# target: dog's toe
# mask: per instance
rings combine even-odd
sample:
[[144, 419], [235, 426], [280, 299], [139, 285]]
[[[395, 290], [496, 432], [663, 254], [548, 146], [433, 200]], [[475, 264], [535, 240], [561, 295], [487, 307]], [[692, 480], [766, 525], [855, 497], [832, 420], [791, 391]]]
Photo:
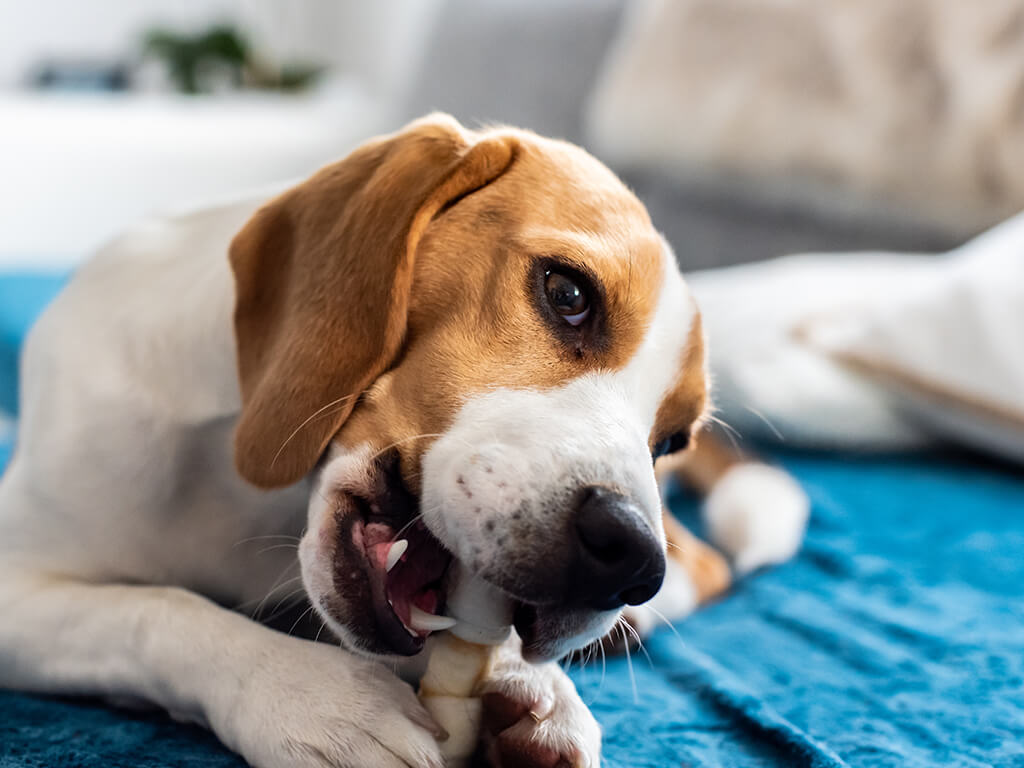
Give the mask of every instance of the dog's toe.
[[495, 768], [597, 768], [600, 761], [600, 728], [578, 695], [572, 682], [557, 665], [506, 667], [488, 683], [483, 694], [484, 714], [483, 750], [487, 757], [487, 763]]

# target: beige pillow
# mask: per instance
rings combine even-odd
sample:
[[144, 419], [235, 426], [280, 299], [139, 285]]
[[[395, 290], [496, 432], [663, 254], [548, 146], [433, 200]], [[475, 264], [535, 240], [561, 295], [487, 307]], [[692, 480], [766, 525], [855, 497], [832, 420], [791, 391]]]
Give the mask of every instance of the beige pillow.
[[621, 166], [660, 169], [690, 177], [729, 178], [767, 185], [773, 196], [789, 196], [821, 206], [898, 212], [972, 234], [1024, 208], [1024, 0], [638, 0], [630, 5], [624, 25], [593, 94], [586, 120], [589, 144], [606, 159]]

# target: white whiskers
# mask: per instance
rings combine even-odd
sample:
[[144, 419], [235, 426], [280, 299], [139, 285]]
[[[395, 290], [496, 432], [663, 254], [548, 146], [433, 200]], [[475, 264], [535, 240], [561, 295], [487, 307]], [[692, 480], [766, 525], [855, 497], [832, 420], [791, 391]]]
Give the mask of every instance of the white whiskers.
[[283, 442], [275, 454], [271, 462], [271, 467], [273, 467], [285, 448], [298, 433], [314, 419], [333, 407], [337, 406], [354, 397], [354, 395], [346, 395], [335, 400], [323, 406], [315, 411], [300, 424]]
[[633, 694], [634, 704], [638, 704], [639, 700], [635, 675], [632, 663], [628, 639], [622, 621], [616, 623], [622, 636], [624, 647], [627, 659], [627, 663], [632, 690]]
[[753, 414], [763, 421], [766, 425], [773, 433], [776, 438], [781, 442], [785, 442], [785, 438], [778, 428], [760, 411], [750, 406], [745, 406], [745, 409]]
[[681, 635], [673, 624], [659, 611], [649, 604], [646, 607], [671, 630], [680, 643], [680, 644], [685, 646], [685, 642]]
[[739, 442], [742, 438], [739, 432], [722, 419], [713, 413], [708, 412], [707, 419], [723, 428], [730, 440], [731, 445], [736, 453], [740, 453]]

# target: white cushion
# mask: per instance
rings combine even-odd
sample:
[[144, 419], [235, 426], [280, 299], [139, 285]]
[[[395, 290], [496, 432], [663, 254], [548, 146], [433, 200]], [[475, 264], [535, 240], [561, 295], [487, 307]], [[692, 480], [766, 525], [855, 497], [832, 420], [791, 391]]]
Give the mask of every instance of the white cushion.
[[688, 274], [687, 279], [700, 306], [707, 335], [715, 405], [721, 419], [744, 438], [777, 439], [787, 443], [818, 448], [906, 449], [922, 446], [928, 440], [913, 423], [907, 421], [887, 394], [828, 355], [805, 344], [803, 337], [807, 322], [839, 311], [862, 316], [874, 305], [894, 301], [929, 269], [933, 256], [855, 253], [851, 254], [811, 254], [785, 257], [764, 262]]
[[894, 394], [901, 408], [937, 434], [1024, 462], [1024, 213], [943, 257], [899, 301], [875, 303], [865, 311], [836, 313], [807, 324], [807, 342]]
[[690, 283], [703, 312], [708, 337], [715, 399], [721, 418], [746, 437], [775, 438], [801, 446], [864, 449], [905, 449], [950, 440], [1024, 462], [1024, 217], [1023, 213], [960, 248], [942, 255], [864, 253], [803, 255], [690, 275]]

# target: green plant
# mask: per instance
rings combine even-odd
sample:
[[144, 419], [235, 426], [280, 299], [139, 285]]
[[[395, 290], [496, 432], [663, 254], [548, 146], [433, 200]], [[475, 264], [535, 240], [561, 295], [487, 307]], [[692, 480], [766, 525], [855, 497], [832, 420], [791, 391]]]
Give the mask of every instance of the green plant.
[[292, 62], [273, 67], [259, 59], [246, 39], [237, 29], [229, 25], [218, 25], [196, 35], [183, 34], [160, 28], [152, 29], [145, 37], [143, 49], [144, 55], [153, 57], [163, 62], [176, 86], [182, 93], [197, 94], [210, 89], [204, 73], [216, 71], [228, 79], [231, 87], [292, 91], [302, 90], [312, 84], [322, 71], [322, 67]]

